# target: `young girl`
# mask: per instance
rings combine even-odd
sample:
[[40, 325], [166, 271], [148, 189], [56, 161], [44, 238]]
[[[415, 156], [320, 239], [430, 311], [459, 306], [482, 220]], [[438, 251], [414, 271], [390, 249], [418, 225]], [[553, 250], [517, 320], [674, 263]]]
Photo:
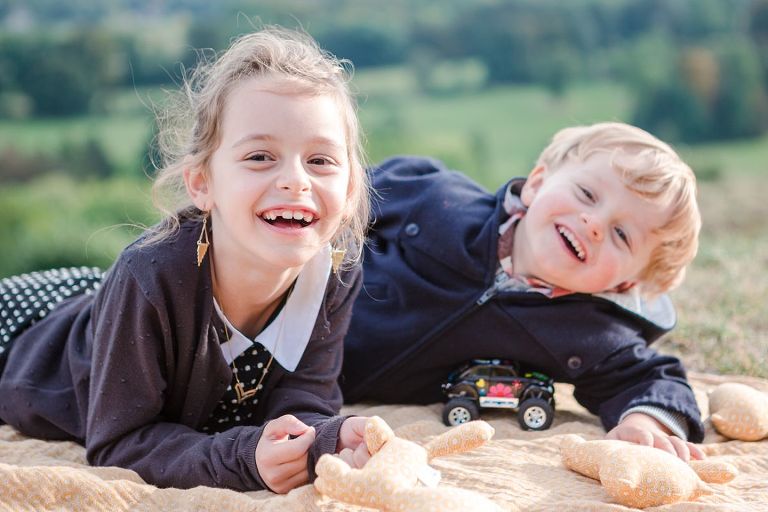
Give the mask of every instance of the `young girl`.
[[[73, 439], [85, 444], [89, 461], [96, 465], [117, 465], [134, 470], [151, 484], [187, 488], [204, 485], [244, 490], [268, 489], [283, 493], [310, 480], [319, 455], [340, 452], [361, 464], [368, 455], [361, 437], [365, 418], [340, 418], [341, 395], [336, 382], [342, 359], [342, 342], [361, 280], [358, 263], [368, 214], [368, 183], [362, 166], [358, 124], [344, 66], [305, 35], [270, 27], [237, 40], [216, 62], [199, 68], [185, 87], [186, 110], [166, 117], [161, 140], [168, 165], [160, 171], [153, 192], [166, 219], [125, 250], [102, 279], [83, 270], [78, 274], [37, 274], [2, 280], [3, 357], [8, 356], [0, 383], [0, 419], [26, 434], [46, 439]], [[33, 307], [18, 311], [24, 296], [38, 305], [42, 319], [19, 331]], [[93, 294], [79, 294], [93, 282], [101, 284]], [[56, 304], [58, 295], [78, 295]]]

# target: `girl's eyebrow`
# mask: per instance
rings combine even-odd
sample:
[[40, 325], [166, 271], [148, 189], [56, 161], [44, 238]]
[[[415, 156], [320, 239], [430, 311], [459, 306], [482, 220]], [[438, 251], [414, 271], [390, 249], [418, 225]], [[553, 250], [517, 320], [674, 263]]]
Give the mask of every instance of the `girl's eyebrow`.
[[237, 147], [251, 141], [271, 141], [275, 139], [271, 135], [254, 133], [255, 134], [248, 134], [242, 137], [235, 142], [231, 147]]
[[341, 143], [337, 140], [329, 137], [321, 136], [317, 136], [312, 138], [309, 142], [312, 143], [326, 146], [330, 146], [335, 149], [341, 151], [345, 150], [346, 146], [346, 143]]
[[[312, 144], [318, 144], [333, 147], [331, 148], [341, 151], [345, 151], [346, 145], [333, 138], [322, 136], [317, 136], [310, 139], [308, 142]], [[242, 137], [235, 142], [231, 147], [235, 148], [251, 141], [273, 141], [276, 139], [272, 135], [266, 134], [252, 133], [254, 134], [248, 134]]]

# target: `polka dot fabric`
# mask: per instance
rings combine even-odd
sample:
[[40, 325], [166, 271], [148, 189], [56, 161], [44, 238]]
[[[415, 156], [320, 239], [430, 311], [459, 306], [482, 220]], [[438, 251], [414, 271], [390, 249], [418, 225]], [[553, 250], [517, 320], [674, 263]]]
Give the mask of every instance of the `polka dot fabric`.
[[744, 441], [759, 441], [768, 437], [768, 395], [744, 384], [736, 383], [724, 383], [715, 388], [709, 395], [709, 405], [712, 424], [719, 433], [731, 439], [736, 439]]
[[0, 279], [0, 363], [3, 362], [15, 337], [37, 321], [43, 318], [64, 300], [79, 295], [92, 293], [100, 287], [105, 272], [97, 268], [79, 267], [56, 269], [38, 272], [33, 272]]
[[444, 456], [471, 450], [490, 440], [494, 432], [493, 427], [482, 421], [473, 421], [448, 430], [424, 446], [395, 436], [394, 431], [380, 418], [375, 416], [368, 419], [365, 428], [364, 440], [372, 456], [362, 469], [352, 468], [341, 458], [328, 454], [321, 455], [316, 467], [317, 478], [314, 482], [315, 489], [320, 493], [343, 502], [384, 511], [435, 512], [493, 512], [501, 510], [495, 503], [472, 491], [444, 486], [426, 487], [420, 483], [419, 476], [425, 472], [433, 474], [427, 462], [433, 457]]
[[738, 472], [735, 467], [725, 461], [694, 461], [689, 465], [677, 457], [659, 449], [616, 440], [598, 440], [586, 441], [576, 434], [566, 434], [561, 441], [561, 457], [565, 467], [588, 477], [598, 480], [614, 502], [630, 507], [643, 508], [694, 500], [700, 496], [712, 493], [712, 489], [706, 483], [726, 483], [734, 479]]
[[[231, 384], [226, 390], [221, 400], [202, 428], [203, 432], [211, 433], [224, 431], [232, 427], [252, 423], [266, 378], [256, 387], [267, 368], [270, 354], [261, 344], [256, 343], [234, 360], [235, 365]], [[236, 382], [234, 371], [247, 391], [256, 388], [256, 394], [238, 403], [235, 387]]]

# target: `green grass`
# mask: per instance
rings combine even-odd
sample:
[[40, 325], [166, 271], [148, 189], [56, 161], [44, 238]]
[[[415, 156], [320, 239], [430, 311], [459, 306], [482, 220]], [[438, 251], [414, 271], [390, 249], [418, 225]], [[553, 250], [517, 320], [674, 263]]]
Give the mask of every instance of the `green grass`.
[[759, 138], [716, 143], [698, 146], [686, 146], [678, 148], [681, 155], [699, 175], [708, 176], [713, 172], [719, 175], [736, 173], [768, 176], [768, 135]]
[[18, 121], [0, 121], [0, 140], [3, 144], [10, 145], [29, 153], [42, 153], [55, 156], [64, 145], [82, 143], [91, 139], [99, 142], [120, 175], [138, 175], [140, 171], [140, 158], [148, 140], [152, 125], [149, 116], [138, 114], [119, 116], [96, 116], [61, 119], [53, 119]]
[[730, 172], [718, 182], [701, 183], [700, 196], [703, 224], [699, 254], [689, 270], [686, 280], [681, 287], [672, 294], [679, 311], [679, 326], [659, 344], [659, 349], [679, 355], [691, 369], [725, 374], [744, 374], [768, 378], [768, 368], [765, 363], [768, 352], [768, 318], [765, 313], [768, 302], [768, 232], [765, 228], [765, 220], [768, 216], [768, 207], [764, 195], [764, 175]]
[[145, 183], [131, 179], [115, 179], [107, 181], [76, 181], [69, 177], [51, 175], [28, 185], [6, 185], [0, 188], [0, 201], [6, 221], [0, 225], [0, 241], [10, 248], [0, 256], [0, 277], [31, 270], [73, 265], [85, 265], [108, 266], [118, 254], [138, 233], [137, 225], [148, 225], [155, 222], [157, 217], [151, 212], [149, 195]]
[[624, 90], [612, 84], [591, 85], [575, 87], [562, 97], [554, 97], [542, 89], [533, 87], [501, 87], [458, 96], [421, 97], [417, 93], [398, 98], [372, 96], [362, 107], [361, 119], [369, 135], [369, 151], [371, 160], [375, 162], [394, 153], [421, 153], [443, 159], [450, 165], [469, 174], [489, 188], [495, 188], [512, 176], [526, 175], [533, 166], [539, 153], [547, 144], [556, 131], [568, 125], [626, 119], [629, 101]]

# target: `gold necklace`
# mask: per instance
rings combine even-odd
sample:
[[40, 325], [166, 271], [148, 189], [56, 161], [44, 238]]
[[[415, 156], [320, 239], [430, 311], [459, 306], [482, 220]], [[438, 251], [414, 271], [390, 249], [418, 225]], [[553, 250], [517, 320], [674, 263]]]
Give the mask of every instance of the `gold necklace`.
[[[243, 383], [239, 379], [238, 374], [238, 370], [235, 364], [231, 349], [229, 330], [225, 322], [224, 329], [228, 345], [227, 345], [231, 361], [231, 366], [236, 383], [235, 384], [235, 390], [238, 404], [249, 398], [254, 396], [258, 391], [269, 370], [274, 359], [274, 355], [270, 352], [270, 357], [266, 366], [263, 371], [259, 380], [255, 387], [250, 389], [246, 389]], [[223, 316], [226, 318], [223, 309], [219, 306]]]
[[[220, 303], [219, 308], [224, 319], [224, 329], [227, 340], [227, 346], [231, 361], [231, 365], [235, 379], [235, 390], [238, 404], [249, 398], [254, 396], [258, 391], [269, 371], [274, 359], [274, 354], [270, 351], [270, 357], [264, 369], [258, 382], [254, 388], [246, 389], [244, 384], [239, 379], [238, 374], [238, 370], [234, 362], [234, 358], [231, 349], [229, 329], [227, 326], [228, 321], [225, 313]], [[277, 307], [278, 309], [282, 309], [287, 302], [293, 291], [295, 285], [295, 281], [289, 286], [284, 299], [281, 299]], [[278, 335], [276, 344], [273, 351], [276, 352], [282, 339], [281, 332]]]
[[[231, 349], [229, 329], [227, 325], [229, 322], [221, 304], [219, 304], [219, 309], [223, 318], [225, 335], [227, 340], [227, 346], [230, 357], [233, 374], [235, 378], [235, 390], [238, 404], [255, 395], [259, 389], [271, 367], [275, 355], [270, 351], [270, 357], [266, 365], [258, 382], [254, 388], [246, 389], [244, 384], [239, 379], [238, 374], [238, 370], [234, 362], [234, 358]], [[284, 300], [281, 300], [277, 307], [280, 308], [285, 304], [292, 293], [296, 281], [294, 280], [288, 288]], [[210, 261], [210, 269], [213, 286], [216, 282], [216, 278], [213, 261]], [[279, 332], [274, 350], [276, 352], [281, 341], [281, 337]]]

